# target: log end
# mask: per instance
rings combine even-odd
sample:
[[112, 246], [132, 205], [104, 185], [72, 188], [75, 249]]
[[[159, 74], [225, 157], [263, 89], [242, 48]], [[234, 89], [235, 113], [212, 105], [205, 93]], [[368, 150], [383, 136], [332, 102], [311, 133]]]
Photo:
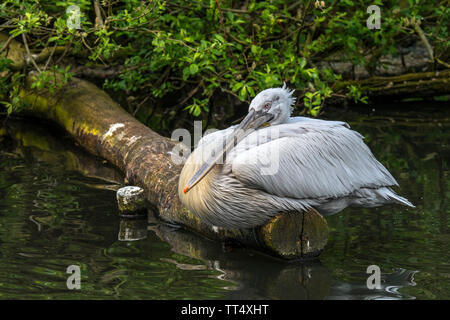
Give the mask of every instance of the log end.
[[136, 186], [128, 186], [121, 188], [117, 191], [116, 195], [118, 203], [119, 211], [122, 216], [127, 216], [140, 215], [146, 212], [146, 203], [144, 189]]
[[292, 212], [280, 214], [273, 218], [266, 224], [260, 228], [259, 233], [267, 248], [280, 257], [287, 259], [309, 259], [319, 256], [326, 244], [328, 239], [328, 226], [326, 221], [320, 213], [312, 209], [304, 212]]

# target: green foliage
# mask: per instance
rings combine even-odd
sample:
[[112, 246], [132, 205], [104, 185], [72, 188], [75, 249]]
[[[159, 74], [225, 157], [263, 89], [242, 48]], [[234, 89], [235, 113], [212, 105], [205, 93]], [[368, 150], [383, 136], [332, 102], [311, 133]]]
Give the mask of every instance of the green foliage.
[[185, 106], [185, 110], [189, 110], [189, 113], [196, 117], [198, 116], [204, 111], [208, 112], [209, 111], [208, 104], [208, 99], [199, 100], [195, 98], [193, 100], [193, 104], [189, 105], [186, 108]]
[[54, 93], [56, 89], [60, 89], [72, 78], [73, 74], [69, 72], [70, 66], [68, 66], [64, 69], [58, 66], [53, 66], [47, 71], [43, 71], [38, 74], [35, 79], [31, 84], [31, 88], [39, 90], [47, 89], [50, 93]]
[[23, 77], [20, 73], [15, 73], [12, 77], [12, 79], [9, 97], [9, 101], [0, 101], [6, 108], [7, 114], [9, 115], [14, 111], [20, 111], [22, 104], [19, 95], [20, 84]]
[[0, 78], [0, 102], [6, 109], [7, 115], [11, 114], [14, 110], [19, 111], [22, 105], [19, 96], [20, 89], [23, 83], [24, 77], [20, 72], [16, 72], [9, 74], [9, 65], [11, 64], [11, 60], [3, 58], [0, 58], [0, 74], [2, 75]]
[[352, 99], [353, 99], [355, 103], [361, 102], [362, 103], [366, 104], [368, 103], [367, 98], [367, 96], [363, 96], [363, 94], [360, 88], [356, 86], [352, 85], [348, 85], [350, 86], [347, 86], [348, 91], [347, 96]]
[[[0, 58], [0, 73], [2, 76], [0, 79], [0, 104], [4, 105], [8, 115], [14, 111], [19, 112], [23, 106], [20, 97], [20, 90], [24, 85], [25, 75], [19, 72], [9, 72], [9, 67], [11, 60], [3, 58]], [[60, 89], [69, 82], [73, 75], [73, 73], [69, 72], [70, 66], [63, 68], [56, 65], [44, 70], [36, 74], [35, 79], [31, 84], [31, 89], [44, 90], [48, 90], [49, 93], [54, 93], [56, 89]]]
[[[5, 0], [0, 6], [0, 19], [10, 22], [9, 34], [14, 37], [25, 34], [33, 50], [37, 51], [57, 45], [68, 48], [65, 55], [76, 59], [76, 64], [97, 68], [115, 68], [119, 71], [103, 80], [104, 88], [134, 96], [137, 104], [144, 99], [170, 97], [173, 92], [185, 92], [198, 88], [182, 107], [195, 116], [208, 112], [211, 98], [219, 92], [224, 92], [248, 102], [261, 90], [286, 83], [297, 90], [299, 97], [296, 108], [303, 106], [306, 113], [317, 116], [326, 100], [336, 94], [349, 96], [356, 102], [366, 102], [363, 91], [349, 86], [345, 92], [333, 92], [333, 85], [341, 76], [319, 64], [339, 57], [340, 61], [349, 61], [355, 66], [360, 65], [370, 72], [380, 63], [378, 58], [387, 54], [397, 55], [399, 41], [416, 37], [411, 21], [419, 21], [438, 58], [446, 59], [449, 51], [448, 30], [450, 23], [445, 1], [395, 1], [363, 0], [325, 1], [323, 7], [317, 1], [293, 1], [275, 0], [267, 1], [155, 0], [144, 2], [137, 0], [116, 1], [100, 0], [101, 21], [97, 24], [93, 1], [69, 1]], [[366, 27], [367, 7], [374, 4], [379, 5], [382, 13], [381, 30], [371, 30]], [[68, 29], [66, 8], [72, 4], [79, 5], [81, 28], [77, 30]]]

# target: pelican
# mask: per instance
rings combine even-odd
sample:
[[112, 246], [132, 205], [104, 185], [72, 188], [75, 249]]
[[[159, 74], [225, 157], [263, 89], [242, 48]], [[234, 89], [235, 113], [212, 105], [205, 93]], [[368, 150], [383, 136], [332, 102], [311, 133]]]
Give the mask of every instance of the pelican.
[[292, 107], [295, 101], [291, 91], [284, 85], [280, 88], [271, 88], [258, 93], [250, 104], [248, 114], [239, 125], [205, 135], [199, 142], [197, 147], [188, 157], [180, 175], [178, 193], [183, 204], [203, 221], [213, 226], [229, 229], [240, 228], [252, 228], [263, 224], [280, 212], [295, 211], [299, 212], [313, 208], [325, 216], [337, 213], [349, 206], [373, 207], [393, 203], [414, 207], [407, 199], [396, 194], [391, 188], [399, 184], [385, 167], [377, 160], [363, 140], [363, 136], [349, 127], [345, 122], [314, 119], [306, 117], [291, 117]]

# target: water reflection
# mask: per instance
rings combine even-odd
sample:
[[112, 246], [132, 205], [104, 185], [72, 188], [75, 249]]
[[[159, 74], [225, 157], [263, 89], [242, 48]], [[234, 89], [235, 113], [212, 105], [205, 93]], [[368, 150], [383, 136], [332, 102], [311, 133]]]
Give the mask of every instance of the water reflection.
[[[410, 271], [403, 269], [399, 269], [390, 274], [381, 274], [381, 289], [369, 290], [366, 285], [368, 274], [356, 274], [350, 275], [360, 281], [335, 282], [330, 269], [322, 264], [319, 259], [305, 262], [288, 262], [275, 259], [250, 250], [240, 248], [234, 249], [225, 248], [219, 243], [210, 241], [191, 233], [154, 223], [148, 227], [162, 240], [169, 243], [176, 253], [202, 260], [208, 268], [221, 272], [218, 278], [222, 280], [230, 281], [235, 285], [226, 287], [231, 291], [223, 298], [232, 299], [409, 299], [414, 297], [402, 294], [398, 290], [403, 287], [415, 285], [413, 276], [418, 271]], [[185, 270], [203, 269], [203, 265], [180, 265], [177, 261], [171, 260], [179, 268]]]
[[118, 236], [118, 240], [123, 241], [134, 241], [141, 240], [147, 238], [147, 218], [145, 217], [143, 218], [122, 218], [120, 221], [119, 231]]
[[327, 299], [338, 299], [353, 300], [357, 299], [372, 300], [380, 300], [415, 299], [415, 297], [400, 292], [399, 290], [404, 287], [417, 285], [414, 281], [414, 275], [419, 271], [412, 271], [401, 268], [397, 268], [391, 273], [381, 273], [381, 288], [377, 289], [368, 289], [364, 279], [367, 279], [368, 274], [353, 274], [352, 277], [357, 277], [361, 279], [361, 284], [353, 284], [342, 282], [336, 283], [331, 289]]

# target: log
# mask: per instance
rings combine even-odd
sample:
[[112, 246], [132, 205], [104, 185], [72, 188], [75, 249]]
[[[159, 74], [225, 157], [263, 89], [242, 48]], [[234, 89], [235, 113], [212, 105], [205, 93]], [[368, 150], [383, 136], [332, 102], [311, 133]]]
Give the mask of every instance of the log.
[[32, 73], [27, 78], [27, 85], [19, 92], [24, 105], [22, 114], [47, 119], [55, 122], [61, 126], [75, 139], [77, 143], [91, 153], [107, 160], [123, 172], [128, 183], [144, 188], [147, 201], [155, 206], [159, 218], [167, 222], [181, 225], [185, 228], [211, 239], [236, 241], [244, 245], [287, 259], [306, 259], [318, 256], [326, 244], [328, 236], [328, 229], [326, 221], [317, 211], [281, 213], [259, 228], [227, 230], [212, 227], [204, 223], [182, 205], [177, 195], [178, 177], [183, 166], [172, 162], [171, 153], [177, 143], [159, 135], [138, 121], [125, 111], [104, 92], [91, 83], [75, 78], [61, 89], [51, 94], [47, 91], [30, 89], [35, 77]]
[[338, 91], [343, 89], [350, 85], [358, 86], [363, 93], [367, 95], [370, 99], [391, 99], [398, 100], [406, 98], [419, 97], [430, 97], [450, 94], [450, 70], [442, 70], [435, 72], [429, 72], [409, 73], [397, 76], [387, 77], [374, 77], [363, 80], [347, 81], [341, 81], [336, 83], [334, 90]]

